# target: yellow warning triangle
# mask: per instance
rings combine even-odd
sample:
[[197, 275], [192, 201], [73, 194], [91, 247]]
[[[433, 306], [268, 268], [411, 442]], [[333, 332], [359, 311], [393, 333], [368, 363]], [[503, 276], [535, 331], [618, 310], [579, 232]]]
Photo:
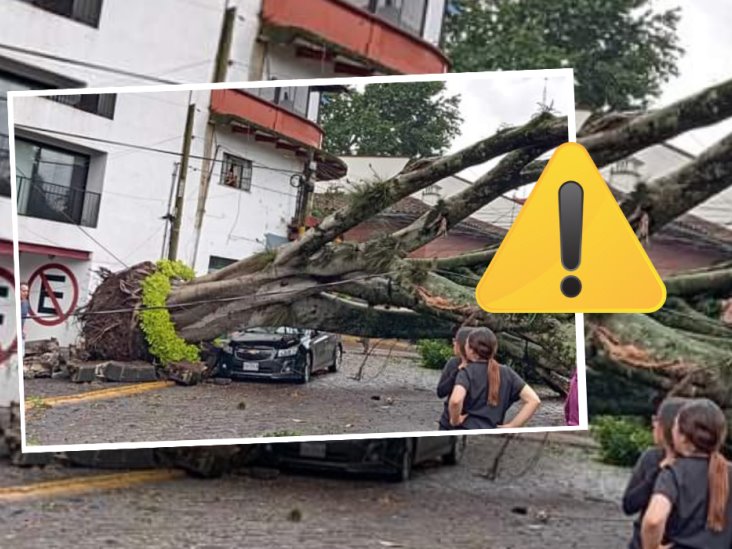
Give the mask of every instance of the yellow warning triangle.
[[[659, 309], [666, 300], [666, 288], [587, 151], [578, 143], [566, 143], [559, 147], [553, 155], [476, 288], [477, 303], [485, 310], [492, 313], [510, 313], [535, 312], [540, 313], [583, 312], [592, 313], [651, 312]], [[581, 238], [577, 243], [579, 264], [565, 268], [571, 250], [566, 253], [564, 264], [562, 258], [562, 237], [570, 234], [566, 229], [579, 200], [582, 224], [577, 226]], [[562, 194], [575, 196], [564, 202], [562, 217], [565, 230], [560, 232], [560, 189], [568, 182]], [[573, 298], [564, 295], [578, 292]]]

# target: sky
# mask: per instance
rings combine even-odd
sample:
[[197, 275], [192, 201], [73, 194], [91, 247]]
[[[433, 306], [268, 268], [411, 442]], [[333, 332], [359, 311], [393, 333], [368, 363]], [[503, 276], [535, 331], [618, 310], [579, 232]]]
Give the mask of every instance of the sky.
[[[677, 30], [681, 46], [687, 51], [678, 63], [679, 75], [663, 86], [663, 94], [654, 106], [664, 106], [724, 80], [732, 78], [732, 2], [727, 0], [652, 0], [653, 9], [664, 10], [681, 6], [681, 19]], [[691, 132], [674, 140], [673, 143], [696, 155], [732, 131], [732, 120], [707, 128]]]
[[[652, 9], [663, 10], [681, 6], [681, 18], [677, 29], [680, 45], [686, 51], [678, 60], [679, 75], [662, 85], [662, 95], [652, 103], [651, 108], [663, 107], [732, 77], [732, 0], [651, 0]], [[492, 134], [500, 123], [523, 124], [533, 112], [541, 99], [544, 82], [544, 77], [521, 77], [509, 86], [495, 81], [449, 82], [447, 88], [450, 93], [460, 93], [463, 97], [462, 110], [465, 121], [461, 136], [455, 140], [450, 152]], [[698, 154], [732, 132], [732, 120], [686, 133], [674, 139], [671, 143], [693, 154]], [[561, 114], [566, 114], [570, 106], [564, 78], [547, 79], [547, 96]], [[473, 179], [488, 169], [494, 162], [476, 169], [468, 170], [461, 175]], [[530, 188], [523, 188], [516, 196], [526, 196]]]
[[[460, 110], [463, 121], [460, 135], [454, 139], [448, 152], [453, 152], [493, 135], [503, 125], [519, 126], [526, 123], [539, 111], [542, 103], [546, 97], [546, 104], [551, 105], [557, 115], [567, 115], [572, 108], [573, 102], [572, 80], [566, 72], [560, 73], [553, 71], [517, 71], [511, 72], [488, 73], [483, 77], [453, 79], [447, 82], [446, 89], [447, 95], [460, 95]], [[497, 160], [467, 170], [460, 175], [472, 180], [486, 172]]]

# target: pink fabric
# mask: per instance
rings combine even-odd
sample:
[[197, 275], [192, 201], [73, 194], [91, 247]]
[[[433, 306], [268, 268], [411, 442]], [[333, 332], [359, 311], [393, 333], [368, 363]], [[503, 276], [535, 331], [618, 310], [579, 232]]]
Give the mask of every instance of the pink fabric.
[[568, 426], [579, 426], [579, 420], [578, 392], [577, 381], [577, 372], [576, 369], [571, 379], [567, 398], [565, 402], [565, 421]]

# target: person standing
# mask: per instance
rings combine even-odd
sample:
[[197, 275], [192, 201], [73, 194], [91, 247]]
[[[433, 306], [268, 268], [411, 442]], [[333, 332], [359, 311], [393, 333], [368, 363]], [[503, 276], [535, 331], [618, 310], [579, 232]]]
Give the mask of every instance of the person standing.
[[458, 373], [467, 365], [468, 361], [466, 354], [465, 347], [468, 338], [473, 329], [469, 327], [461, 327], [456, 330], [453, 339], [453, 348], [454, 356], [447, 361], [443, 368], [436, 392], [438, 397], [446, 400], [445, 401], [443, 413], [438, 422], [440, 430], [451, 430], [449, 415], [449, 398], [452, 393]]
[[641, 538], [643, 549], [657, 549], [664, 546], [691, 549], [729, 549], [732, 545], [732, 506], [729, 495], [731, 478], [730, 465], [720, 452], [727, 435], [727, 423], [724, 413], [717, 404], [708, 399], [695, 399], [682, 407], [677, 416], [672, 432], [674, 449], [678, 457], [660, 472], [654, 486], [653, 493], [642, 522]]
[[[454, 388], [449, 401], [450, 426], [459, 429], [484, 429], [521, 427], [532, 418], [541, 402], [535, 391], [510, 367], [500, 364], [495, 360], [498, 344], [495, 334], [489, 328], [476, 328], [468, 337], [466, 345], [466, 356], [470, 362], [458, 372]], [[524, 405], [510, 422], [504, 423], [506, 413], [511, 406], [520, 399]]]
[[29, 286], [26, 282], [20, 284], [20, 301], [21, 323], [21, 342], [24, 343], [27, 339], [27, 327], [26, 322], [30, 315]]
[[652, 419], [652, 430], [654, 446], [644, 451], [637, 461], [624, 493], [622, 503], [624, 513], [628, 515], [639, 514], [633, 524], [633, 532], [628, 549], [641, 549], [641, 526], [643, 517], [652, 495], [655, 483], [659, 474], [663, 468], [673, 462], [676, 457], [672, 440], [672, 430], [679, 410], [691, 400], [679, 397], [668, 397], [661, 401]]
[[565, 422], [567, 426], [579, 426], [578, 386], [577, 381], [577, 372], [576, 368], [571, 379], [564, 409], [565, 415]]

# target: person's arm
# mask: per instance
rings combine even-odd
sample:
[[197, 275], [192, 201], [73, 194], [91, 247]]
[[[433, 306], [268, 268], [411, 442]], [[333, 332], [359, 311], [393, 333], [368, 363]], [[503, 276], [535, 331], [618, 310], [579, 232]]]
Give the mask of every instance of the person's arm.
[[442, 371], [442, 373], [437, 388], [437, 394], [438, 398], [448, 398], [452, 392], [459, 369], [458, 367], [460, 363], [459, 359], [451, 358], [446, 364]]
[[525, 383], [519, 394], [519, 398], [523, 403], [522, 407], [513, 419], [507, 423], [499, 426], [501, 428], [516, 428], [521, 427], [527, 423], [535, 413], [541, 404], [541, 400], [537, 394], [528, 384]]
[[656, 451], [652, 450], [648, 450], [641, 455], [636, 464], [625, 490], [622, 501], [622, 507], [625, 514], [630, 515], [636, 514], [647, 507], [653, 493], [654, 485], [660, 470], [659, 461], [656, 456]]
[[464, 401], [467, 394], [467, 390], [464, 386], [456, 384], [453, 389], [451, 396], [450, 396], [448, 408], [450, 421], [450, 425], [454, 427], [461, 425], [464, 421], [466, 416], [462, 414]]
[[658, 549], [662, 547], [662, 543], [667, 521], [672, 509], [672, 503], [665, 494], [658, 493], [654, 493], [651, 499], [643, 518], [641, 530], [642, 549]]

